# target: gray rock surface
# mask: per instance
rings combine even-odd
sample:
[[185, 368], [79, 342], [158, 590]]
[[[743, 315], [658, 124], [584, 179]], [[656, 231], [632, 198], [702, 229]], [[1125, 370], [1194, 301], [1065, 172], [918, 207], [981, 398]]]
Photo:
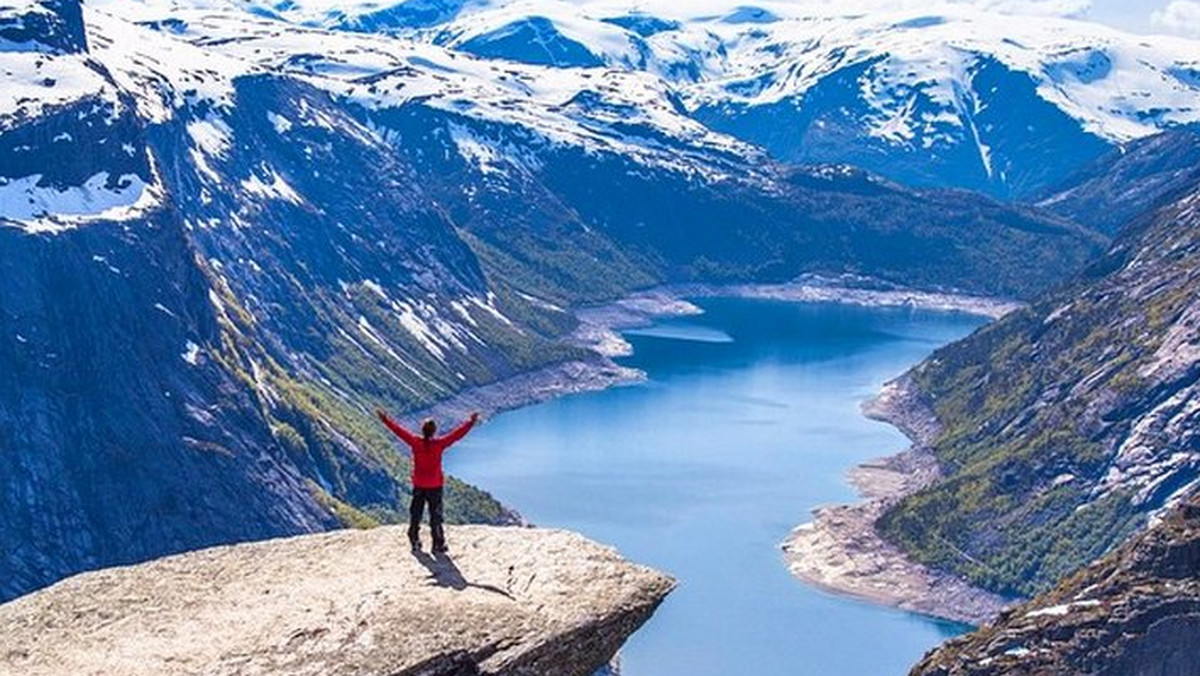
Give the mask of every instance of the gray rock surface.
[[525, 674], [543, 676], [587, 676], [606, 664], [628, 636], [647, 620], [675, 583], [660, 573], [625, 561], [613, 550], [566, 531], [466, 526], [447, 530], [452, 552], [447, 556], [411, 553], [401, 528], [344, 531], [208, 549], [131, 566], [86, 573], [0, 606], [0, 673], [33, 676], [223, 674], [354, 675]]
[[1026, 605], [1006, 611], [996, 623], [934, 650], [913, 670], [911, 676], [1018, 676], [1023, 675], [1200, 676], [1200, 661], [1196, 656], [1196, 639], [1200, 632], [1200, 497], [1181, 505], [1154, 527]]

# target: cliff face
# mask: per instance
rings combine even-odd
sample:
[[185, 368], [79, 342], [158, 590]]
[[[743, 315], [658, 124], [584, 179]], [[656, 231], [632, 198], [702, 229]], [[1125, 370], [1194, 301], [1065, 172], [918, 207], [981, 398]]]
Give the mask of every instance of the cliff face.
[[1195, 639], [1200, 633], [1200, 499], [1195, 499], [1174, 511], [1163, 522], [1029, 604], [1007, 611], [994, 625], [952, 641], [930, 654], [912, 672], [913, 676], [1060, 674], [1187, 676], [1200, 674], [1200, 660], [1196, 660]]
[[0, 672], [31, 676], [91, 673], [168, 676], [175, 674], [409, 675], [518, 674], [545, 676], [587, 676], [608, 662], [626, 638], [649, 618], [675, 583], [660, 573], [625, 561], [613, 551], [569, 532], [475, 526], [449, 528], [450, 556], [409, 553], [406, 537], [399, 528], [340, 532], [216, 548], [161, 559], [149, 563], [81, 574], [0, 607], [0, 634], [5, 636]]

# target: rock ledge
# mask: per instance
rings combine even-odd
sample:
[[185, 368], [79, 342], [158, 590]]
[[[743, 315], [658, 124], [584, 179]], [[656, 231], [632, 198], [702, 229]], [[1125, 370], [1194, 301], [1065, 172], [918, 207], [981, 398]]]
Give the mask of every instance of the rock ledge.
[[215, 548], [174, 556], [139, 565], [84, 573], [0, 607], [0, 634], [5, 637], [0, 657], [0, 673], [84, 675], [265, 674], [363, 676], [507, 674], [586, 676], [605, 664], [631, 633], [643, 624], [675, 585], [669, 577], [623, 560], [615, 551], [567, 531], [465, 526], [447, 529], [452, 552], [442, 557], [410, 553], [403, 530], [395, 527], [330, 533]]

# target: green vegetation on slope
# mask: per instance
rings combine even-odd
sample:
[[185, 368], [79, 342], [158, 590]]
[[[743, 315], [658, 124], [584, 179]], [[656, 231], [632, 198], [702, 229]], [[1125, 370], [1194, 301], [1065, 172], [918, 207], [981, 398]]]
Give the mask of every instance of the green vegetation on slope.
[[1163, 344], [1173, 333], [1197, 331], [1191, 316], [1200, 298], [1200, 220], [1186, 199], [1122, 239], [1107, 257], [1092, 267], [1075, 283], [933, 355], [911, 373], [945, 427], [933, 445], [945, 477], [930, 488], [899, 503], [879, 520], [881, 532], [922, 562], [963, 575], [983, 587], [1003, 593], [1028, 595], [1045, 589], [1062, 576], [1101, 555], [1143, 523], [1146, 515], [1194, 477], [1189, 469], [1154, 468], [1190, 442], [1163, 431], [1138, 438], [1146, 456], [1135, 459], [1146, 472], [1166, 471], [1157, 485], [1129, 479], [1104, 482], [1112, 470], [1116, 454], [1142, 421], [1159, 416], [1186, 415], [1161, 404], [1196, 387], [1195, 364], [1164, 364]]
[[1200, 608], [1200, 583], [1195, 574], [1196, 554], [1200, 549], [1200, 500], [1193, 498], [1164, 517], [1160, 522], [1101, 559], [1062, 580], [1056, 587], [1026, 604], [1007, 610], [995, 621], [974, 632], [951, 640], [928, 655], [909, 673], [913, 676], [1031, 676], [1045, 674], [1180, 674], [1195, 673], [1196, 610]]
[[[251, 337], [258, 328], [255, 318], [240, 305], [218, 276], [213, 281], [226, 312], [220, 317], [222, 349], [214, 355], [224, 369], [239, 379], [250, 392], [258, 392], [261, 412], [276, 440], [308, 478], [309, 491], [314, 499], [348, 528], [407, 521], [410, 462], [405, 452], [373, 415], [376, 405], [403, 412], [428, 404], [452, 389], [415, 389], [413, 383], [431, 383], [433, 379], [397, 378], [387, 365], [396, 368], [397, 355], [388, 354], [385, 346], [367, 341], [351, 341], [340, 334], [330, 337], [331, 351], [326, 361], [317, 363], [312, 374], [286, 368]], [[451, 477], [447, 484], [446, 517], [450, 523], [501, 523], [511, 516], [490, 494]], [[394, 339], [408, 334], [380, 308], [378, 319]], [[479, 312], [477, 321], [480, 332], [487, 332], [500, 322], [486, 312]], [[363, 304], [374, 303], [373, 294], [351, 294]], [[545, 357], [556, 360], [566, 353], [549, 349]], [[335, 307], [330, 314], [344, 316], [344, 312]], [[479, 373], [480, 378], [494, 377], [489, 373]]]

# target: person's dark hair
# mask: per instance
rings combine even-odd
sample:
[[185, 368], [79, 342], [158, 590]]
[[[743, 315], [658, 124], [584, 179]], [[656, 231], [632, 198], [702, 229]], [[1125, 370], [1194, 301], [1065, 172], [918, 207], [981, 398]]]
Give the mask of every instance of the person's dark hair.
[[433, 419], [429, 418], [422, 421], [421, 429], [423, 436], [427, 439], [432, 438], [436, 432], [437, 428], [436, 422]]

